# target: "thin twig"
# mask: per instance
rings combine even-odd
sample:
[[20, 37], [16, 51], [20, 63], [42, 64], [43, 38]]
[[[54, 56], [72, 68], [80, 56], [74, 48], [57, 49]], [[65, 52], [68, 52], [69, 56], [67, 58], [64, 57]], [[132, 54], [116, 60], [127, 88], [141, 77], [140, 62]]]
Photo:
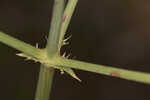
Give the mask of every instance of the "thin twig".
[[[49, 57], [51, 57], [56, 55], [58, 51], [58, 46], [60, 30], [62, 19], [62, 17], [64, 9], [64, 0], [55, 0], [54, 3], [52, 18], [51, 24], [50, 27], [49, 37], [48, 39], [46, 49], [48, 58]], [[36, 94], [35, 100], [49, 100], [50, 96], [50, 95], [52, 84], [54, 73], [54, 69], [52, 68], [47, 69], [49, 68], [47, 68], [43, 65], [41, 65], [39, 77], [37, 89]]]
[[57, 58], [57, 60], [56, 65], [60, 66], [64, 66], [65, 67], [78, 69], [80, 70], [92, 72], [104, 75], [115, 77], [123, 79], [130, 80], [138, 82], [150, 84], [150, 73], [135, 71], [124, 69], [114, 67], [110, 66], [100, 65], [89, 63], [81, 61], [74, 60], [63, 58]]

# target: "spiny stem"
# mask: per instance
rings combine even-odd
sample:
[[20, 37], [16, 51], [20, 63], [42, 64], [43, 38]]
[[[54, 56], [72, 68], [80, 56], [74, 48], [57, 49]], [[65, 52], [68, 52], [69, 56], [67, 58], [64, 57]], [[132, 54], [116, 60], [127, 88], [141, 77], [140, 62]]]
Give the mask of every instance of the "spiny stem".
[[[142, 72], [132, 71], [124, 69], [116, 68], [108, 66], [93, 64], [85, 62], [79, 61], [68, 59], [60, 58], [56, 58], [54, 62], [56, 62], [55, 65], [58, 66], [62, 66], [70, 68], [73, 68], [86, 71], [92, 72], [105, 75], [112, 76], [124, 79], [135, 81], [139, 82], [146, 83], [150, 84], [150, 73], [146, 73]], [[12, 37], [1, 32], [0, 33], [0, 42], [1, 42], [10, 46], [27, 54], [31, 56], [36, 57], [41, 59], [41, 52], [42, 54], [41, 50], [38, 49], [30, 45], [19, 40]], [[46, 60], [51, 61], [51, 59], [48, 59]], [[53, 76], [52, 74], [48, 76]], [[47, 68], [46, 71], [48, 71]], [[51, 70], [50, 68], [49, 70]], [[41, 84], [40, 82], [39, 84]], [[41, 89], [43, 89], [42, 87]]]
[[[64, 4], [65, 6], [64, 0], [54, 0], [54, 5], [53, 10], [52, 19], [50, 27], [49, 37], [47, 43], [46, 50], [47, 52], [47, 56], [50, 58], [56, 55], [59, 50], [58, 49], [59, 37], [60, 33], [60, 29], [62, 21], [62, 17], [64, 9]], [[54, 73], [54, 69], [52, 68], [47, 69], [44, 65], [41, 65], [39, 77], [37, 89], [36, 94], [35, 100], [49, 100], [50, 96], [50, 95], [52, 84]]]
[[60, 30], [62, 21], [62, 18], [64, 10], [64, 0], [55, 0], [54, 5], [53, 11], [51, 24], [49, 36], [46, 49], [47, 49], [48, 55], [50, 57], [51, 57], [55, 56], [58, 52], [58, 46], [60, 34]]
[[60, 35], [59, 39], [59, 43], [58, 47], [60, 51], [61, 45], [62, 47], [62, 42], [64, 38], [64, 34], [65, 35], [70, 22], [72, 16], [75, 9], [76, 5], [78, 1], [79, 0], [68, 0], [68, 2], [63, 15], [63, 21], [61, 27]]
[[25, 53], [30, 56], [37, 58], [39, 58], [40, 52], [41, 50], [32, 46], [32, 45], [26, 43], [17, 39], [6, 34], [2, 32], [0, 32], [0, 42], [1, 42], [16, 49]]
[[81, 61], [71, 60], [72, 59], [57, 58], [57, 62], [58, 61], [56, 65], [60, 65], [66, 67], [78, 69], [80, 70], [92, 72], [105, 75], [110, 76], [111, 76], [124, 79], [130, 80], [143, 83], [147, 83], [150, 84], [150, 73], [141, 72], [128, 70], [119, 68], [117, 68], [109, 66], [101, 65], [93, 64]]
[[[133, 71], [124, 69], [116, 68], [108, 66], [93, 64], [85, 62], [79, 61], [68, 59], [66, 59], [58, 57], [58, 59], [56, 56], [56, 59], [46, 59], [51, 62], [51, 60], [55, 60], [55, 66], [62, 66], [64, 67], [77, 69], [87, 71], [96, 73], [106, 75], [120, 78], [130, 80], [139, 82], [146, 83], [150, 84], [150, 73], [148, 73]], [[41, 59], [41, 54], [43, 54], [40, 50], [34, 47], [19, 40], [9, 36], [1, 32], [0, 33], [0, 42], [1, 42], [8, 45], [25, 53], [31, 56], [36, 57]], [[52, 67], [51, 65], [52, 64], [46, 66]], [[50, 77], [54, 76], [52, 74], [48, 76], [52, 76]], [[40, 89], [44, 89], [43, 88], [39, 88], [38, 92]], [[46, 71], [48, 71], [47, 68]], [[41, 84], [43, 83], [38, 83]]]
[[[36, 100], [48, 100], [52, 83], [53, 75], [54, 71], [52, 67], [57, 66], [55, 67], [72, 68], [87, 71], [114, 77], [130, 80], [139, 82], [146, 83], [150, 84], [150, 73], [146, 73], [142, 72], [134, 71], [108, 66], [93, 64], [85, 62], [74, 60], [64, 58], [60, 57], [53, 57], [55, 58], [48, 57], [47, 59], [43, 59], [47, 61], [48, 62], [43, 62], [42, 64], [46, 66], [41, 66], [40, 73], [40, 75], [37, 89], [36, 96]], [[41, 62], [43, 56], [42, 55], [44, 51], [34, 47], [28, 44], [21, 41], [1, 32], [0, 33], [0, 42], [1, 42], [10, 46], [16, 49], [21, 51], [26, 54], [34, 60], [35, 60], [34, 58], [38, 59], [39, 62]], [[52, 25], [56, 25], [57, 27], [58, 28], [56, 34], [51, 35], [50, 35], [51, 37], [49, 37], [48, 45], [46, 49], [47, 49], [48, 56], [52, 56], [56, 54], [57, 54], [59, 48], [58, 43], [61, 42], [60, 40], [62, 40], [69, 23], [71, 16], [70, 16], [73, 10], [72, 10], [69, 15], [68, 20], [66, 18], [66, 24], [62, 25], [61, 29], [62, 29], [61, 33], [58, 35], [60, 29], [60, 25], [56, 24], [51, 24]], [[67, 9], [71, 9], [71, 3], [72, 5], [73, 6], [75, 6], [77, 1], [75, 0], [74, 1], [73, 5], [71, 1], [73, 2], [73, 0], [68, 0], [70, 1], [70, 6], [68, 4], [67, 8], [68, 7]], [[55, 4], [55, 6], [59, 3], [63, 1], [61, 0], [57, 0], [55, 1], [60, 1]], [[59, 13], [54, 10], [53, 12], [55, 13]], [[61, 21], [61, 19], [60, 20], [56, 20], [56, 22], [54, 21], [55, 23], [58, 21]], [[62, 5], [62, 10], [63, 8], [63, 3]], [[52, 32], [50, 32], [50, 34], [54, 33]], [[54, 45], [55, 47], [53, 51], [53, 49]], [[59, 15], [58, 19], [59, 18], [61, 18]], [[57, 28], [56, 27], [52, 27], [55, 28]], [[54, 35], [54, 38], [51, 38], [53, 37]], [[60, 10], [60, 5], [59, 8]], [[60, 39], [59, 41], [57, 40]], [[51, 50], [50, 52], [48, 51]], [[55, 66], [50, 66], [53, 65]], [[58, 14], [60, 15], [62, 14]], [[61, 22], [57, 22], [59, 23]], [[57, 33], [57, 37], [56, 35]], [[61, 38], [60, 36], [61, 34]], [[50, 45], [51, 43], [51, 47]], [[51, 41], [53, 42], [50, 42]], [[51, 54], [52, 53], [54, 54]], [[48, 68], [49, 67], [51, 68]]]

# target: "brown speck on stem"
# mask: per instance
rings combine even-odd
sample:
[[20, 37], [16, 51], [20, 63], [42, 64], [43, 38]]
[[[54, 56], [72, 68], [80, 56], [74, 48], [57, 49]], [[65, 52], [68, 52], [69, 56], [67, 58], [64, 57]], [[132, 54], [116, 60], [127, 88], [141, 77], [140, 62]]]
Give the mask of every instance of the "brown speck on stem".
[[62, 21], [63, 23], [66, 19], [66, 15], [64, 14]]
[[120, 74], [116, 72], [111, 72], [110, 74], [111, 76], [118, 77], [119, 79], [120, 75]]

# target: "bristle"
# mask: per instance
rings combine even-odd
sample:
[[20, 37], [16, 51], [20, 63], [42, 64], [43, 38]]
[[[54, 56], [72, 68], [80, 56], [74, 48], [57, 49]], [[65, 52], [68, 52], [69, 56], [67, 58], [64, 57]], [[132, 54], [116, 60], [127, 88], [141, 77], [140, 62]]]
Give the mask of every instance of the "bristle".
[[36, 44], [36, 48], [39, 48], [39, 46], [37, 42]]

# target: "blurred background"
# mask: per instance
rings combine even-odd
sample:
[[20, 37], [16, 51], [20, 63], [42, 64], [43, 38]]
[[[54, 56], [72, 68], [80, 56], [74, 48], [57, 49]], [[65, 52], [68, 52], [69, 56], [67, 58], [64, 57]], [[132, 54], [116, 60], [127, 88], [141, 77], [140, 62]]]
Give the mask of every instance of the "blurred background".
[[[148, 0], [79, 0], [77, 7], [68, 30], [68, 35], [72, 34], [72, 37], [70, 41], [70, 45], [63, 49], [70, 53], [71, 53], [73, 58], [79, 60], [100, 64], [115, 66], [115, 67], [147, 72], [150, 72], [150, 28], [150, 1]], [[56, 72], [53, 84], [51, 100], [149, 100], [150, 98], [149, 93], [150, 89], [150, 85], [119, 79], [87, 72], [79, 71], [75, 71], [82, 81], [81, 83], [73, 79], [68, 75], [60, 75], [60, 71], [56, 71]], [[51, 17], [53, 0], [0, 0], [0, 30], [12, 36], [31, 44], [35, 46], [38, 42], [41, 48], [45, 47], [46, 42], [46, 38], [48, 35]], [[38, 77], [39, 68], [40, 64], [36, 64], [31, 61], [24, 61], [24, 59], [16, 56], [15, 54], [20, 52], [0, 43], [0, 98], [3, 100], [34, 100], [34, 96], [36, 88]]]

